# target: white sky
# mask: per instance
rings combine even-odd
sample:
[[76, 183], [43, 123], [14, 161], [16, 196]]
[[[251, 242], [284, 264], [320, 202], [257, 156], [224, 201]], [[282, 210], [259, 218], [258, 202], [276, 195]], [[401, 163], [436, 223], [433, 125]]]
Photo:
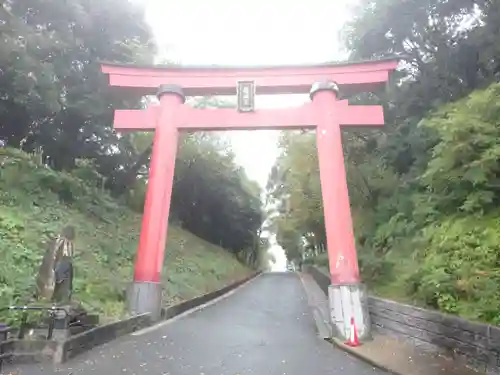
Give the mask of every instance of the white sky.
[[[200, 64], [241, 65], [266, 64], [270, 65], [289, 64], [311, 64], [343, 59], [339, 38], [339, 30], [348, 18], [348, 4], [353, 4], [354, 0], [254, 0], [250, 1], [226, 0], [147, 0], [148, 8], [147, 18], [165, 57], [183, 64]], [[271, 131], [228, 132], [239, 164], [244, 167], [249, 177], [264, 186], [269, 172], [278, 154], [276, 143], [279, 133]], [[284, 107], [297, 104], [308, 99], [307, 96], [290, 96], [259, 97], [256, 102], [257, 107]], [[283, 261], [283, 256], [274, 251], [281, 269]]]

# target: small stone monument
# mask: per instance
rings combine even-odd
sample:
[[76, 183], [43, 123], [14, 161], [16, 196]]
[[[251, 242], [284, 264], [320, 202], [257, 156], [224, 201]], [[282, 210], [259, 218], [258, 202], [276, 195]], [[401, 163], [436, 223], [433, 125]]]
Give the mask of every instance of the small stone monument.
[[37, 282], [37, 299], [43, 299], [51, 301], [53, 305], [64, 309], [65, 311], [57, 310], [54, 314], [55, 319], [54, 324], [54, 338], [63, 340], [69, 336], [69, 324], [72, 318], [71, 300], [73, 287], [73, 264], [74, 248], [75, 230], [73, 226], [66, 226], [57, 237], [51, 241], [45, 253], [38, 273]]
[[69, 304], [71, 300], [73, 288], [73, 267], [74, 245], [75, 231], [72, 226], [67, 226], [62, 230], [62, 235], [57, 238], [56, 243], [57, 250], [54, 270], [55, 276], [55, 280], [54, 291], [51, 300], [57, 304]]
[[74, 255], [74, 249], [75, 229], [71, 226], [66, 226], [59, 235], [50, 242], [42, 260], [39, 270], [37, 280], [37, 291], [36, 295], [37, 299], [46, 299], [58, 304], [67, 304], [71, 301], [73, 282], [73, 264], [72, 259]]

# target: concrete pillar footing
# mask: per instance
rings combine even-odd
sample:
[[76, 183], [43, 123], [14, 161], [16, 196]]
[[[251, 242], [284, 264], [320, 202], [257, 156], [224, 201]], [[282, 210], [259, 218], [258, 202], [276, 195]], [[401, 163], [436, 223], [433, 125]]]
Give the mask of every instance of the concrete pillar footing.
[[134, 281], [130, 286], [127, 295], [127, 301], [128, 311], [133, 315], [138, 315], [146, 313], [150, 313], [154, 322], [161, 318], [162, 298], [162, 287], [161, 283], [155, 282], [140, 282]]
[[364, 341], [371, 339], [371, 327], [366, 290], [364, 284], [359, 283], [357, 284], [350, 284], [330, 285], [328, 289], [330, 314], [333, 331], [333, 336], [343, 341], [347, 341], [351, 332], [351, 318], [354, 318], [356, 328], [359, 340]]

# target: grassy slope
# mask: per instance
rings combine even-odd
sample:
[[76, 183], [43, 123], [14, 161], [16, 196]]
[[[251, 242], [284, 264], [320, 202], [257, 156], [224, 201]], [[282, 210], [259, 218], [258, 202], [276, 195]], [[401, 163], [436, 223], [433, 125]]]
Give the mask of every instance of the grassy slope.
[[[9, 304], [25, 302], [33, 292], [40, 260], [46, 248], [43, 243], [66, 224], [74, 225], [77, 231], [75, 265], [76, 269], [75, 288], [75, 299], [81, 302], [87, 309], [99, 312], [109, 319], [122, 315], [124, 310], [123, 291], [131, 279], [133, 262], [138, 240], [140, 225], [140, 216], [96, 189], [90, 188], [81, 181], [70, 175], [55, 172], [42, 167], [22, 153], [0, 150], [0, 308]], [[171, 224], [165, 259], [163, 282], [166, 288], [167, 303], [187, 299], [217, 288], [249, 274], [250, 270], [229, 253], [218, 247], [206, 242]], [[0, 313], [0, 321], [9, 319]]]
[[[393, 267], [388, 277], [381, 277], [377, 280], [364, 279], [363, 282], [367, 285], [369, 294], [383, 298], [431, 310], [437, 310], [435, 307], [429, 306], [422, 301], [411, 296], [408, 290], [407, 276], [415, 273], [415, 270], [423, 266], [418, 261], [413, 258], [410, 246], [404, 251], [394, 251], [385, 256], [386, 260], [393, 263]], [[457, 311], [446, 311], [440, 310], [441, 312], [454, 314], [470, 320], [490, 324], [498, 325], [498, 319], [487, 319], [477, 314], [485, 309], [478, 302], [465, 300], [456, 301]], [[329, 274], [328, 259], [327, 254], [321, 254], [310, 261], [325, 272]], [[490, 298], [488, 304], [494, 307], [498, 298]], [[411, 238], [406, 241], [411, 244]]]

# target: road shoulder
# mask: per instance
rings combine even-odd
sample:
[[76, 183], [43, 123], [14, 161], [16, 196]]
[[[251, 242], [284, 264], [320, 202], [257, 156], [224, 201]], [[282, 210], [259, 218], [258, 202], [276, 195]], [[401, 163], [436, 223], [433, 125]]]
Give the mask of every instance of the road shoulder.
[[[465, 364], [431, 353], [422, 350], [395, 337], [373, 333], [373, 340], [354, 348], [346, 345], [340, 340], [331, 337], [329, 341], [337, 347], [375, 367], [396, 375], [482, 375], [482, 374], [466, 367]], [[325, 320], [329, 320], [328, 298], [310, 275], [306, 273], [300, 273], [301, 280], [308, 298], [309, 304], [314, 313], [319, 312], [321, 319], [315, 319], [318, 332], [322, 337], [326, 326], [331, 334], [331, 324]]]

